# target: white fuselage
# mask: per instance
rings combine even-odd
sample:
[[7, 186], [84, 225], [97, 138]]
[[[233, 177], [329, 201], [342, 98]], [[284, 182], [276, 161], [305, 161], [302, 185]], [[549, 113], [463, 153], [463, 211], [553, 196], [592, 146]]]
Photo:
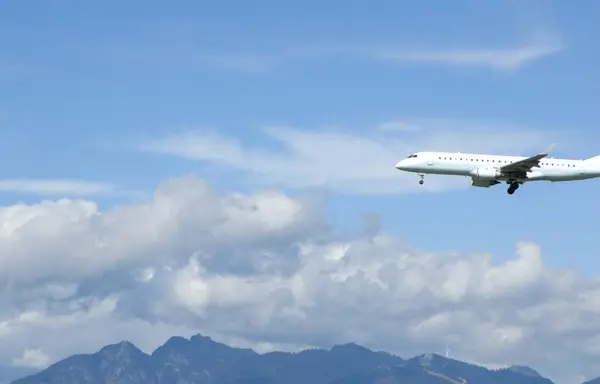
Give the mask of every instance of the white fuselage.
[[[458, 153], [438, 152], [418, 152], [396, 164], [396, 169], [421, 174], [428, 174], [451, 175], [475, 177], [478, 171], [485, 168], [496, 169], [526, 159], [526, 157]], [[545, 158], [540, 160], [540, 164], [527, 173], [527, 177], [516, 181], [521, 182], [542, 180], [553, 181], [566, 181], [581, 180], [600, 177], [600, 161], [579, 160], [565, 159]], [[501, 176], [495, 179], [499, 181], [508, 181], [507, 177]]]

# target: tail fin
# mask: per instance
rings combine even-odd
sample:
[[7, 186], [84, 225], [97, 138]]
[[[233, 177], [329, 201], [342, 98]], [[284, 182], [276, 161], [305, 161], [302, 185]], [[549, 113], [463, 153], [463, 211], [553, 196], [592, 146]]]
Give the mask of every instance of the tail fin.
[[555, 146], [554, 142], [553, 144], [550, 145], [546, 151], [542, 153], [542, 154], [547, 156], [552, 150]]

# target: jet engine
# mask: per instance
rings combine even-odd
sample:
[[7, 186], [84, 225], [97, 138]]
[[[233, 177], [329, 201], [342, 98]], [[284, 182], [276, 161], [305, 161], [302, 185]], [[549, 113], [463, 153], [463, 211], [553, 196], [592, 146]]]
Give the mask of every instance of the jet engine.
[[497, 168], [491, 167], [480, 167], [482, 168], [478, 168], [471, 172], [471, 173], [475, 179], [476, 178], [482, 180], [495, 180], [501, 177], [502, 176], [502, 172]]

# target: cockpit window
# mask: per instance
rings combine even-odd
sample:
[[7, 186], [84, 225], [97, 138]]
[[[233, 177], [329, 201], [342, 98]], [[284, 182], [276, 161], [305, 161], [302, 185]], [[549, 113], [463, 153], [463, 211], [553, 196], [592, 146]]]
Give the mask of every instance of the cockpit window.
[[415, 158], [418, 156], [415, 154], [413, 154], [407, 157], [408, 158]]

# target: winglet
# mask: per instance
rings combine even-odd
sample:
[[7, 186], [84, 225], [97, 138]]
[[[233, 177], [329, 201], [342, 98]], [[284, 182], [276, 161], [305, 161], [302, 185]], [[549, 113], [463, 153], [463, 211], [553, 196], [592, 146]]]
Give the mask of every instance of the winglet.
[[547, 150], [542, 153], [542, 155], [548, 155], [554, 147], [555, 145], [554, 143], [550, 145]]

